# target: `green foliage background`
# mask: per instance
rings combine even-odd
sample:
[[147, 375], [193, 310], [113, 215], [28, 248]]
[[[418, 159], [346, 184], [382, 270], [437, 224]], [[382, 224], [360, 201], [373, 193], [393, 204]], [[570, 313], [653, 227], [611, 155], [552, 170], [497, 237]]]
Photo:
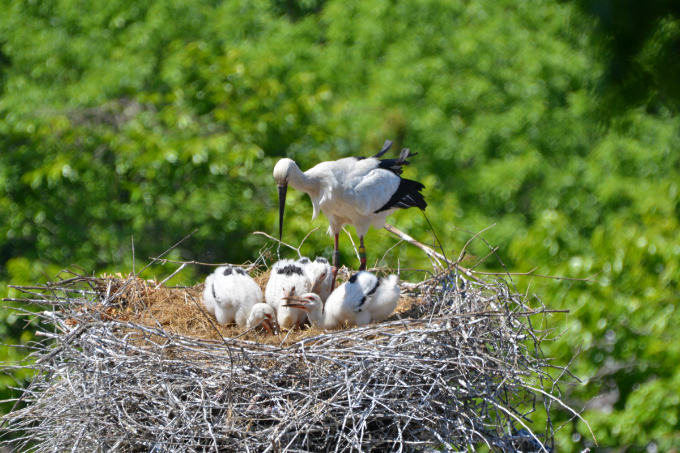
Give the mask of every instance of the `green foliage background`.
[[[676, 451], [680, 445], [680, 321], [674, 311], [679, 301], [680, 121], [673, 104], [658, 97], [614, 109], [599, 101], [598, 90], [606, 80], [609, 50], [596, 22], [576, 4], [545, 0], [348, 0], [208, 0], [109, 0], [0, 0], [0, 296], [14, 295], [8, 284], [30, 284], [49, 279], [72, 263], [94, 273], [132, 270], [131, 238], [140, 267], [198, 227], [198, 232], [170, 254], [170, 258], [214, 262], [242, 262], [255, 257], [266, 240], [252, 231], [277, 231], [276, 191], [271, 172], [278, 158], [290, 156], [304, 169], [324, 160], [377, 153], [386, 137], [419, 153], [405, 176], [426, 183], [427, 214], [448, 251], [457, 254], [471, 234], [496, 223], [484, 235], [510, 270], [583, 278], [598, 273], [596, 283], [517, 278], [519, 289], [537, 294], [550, 308], [571, 309], [569, 316], [553, 316], [548, 327], [570, 330], [545, 350], [563, 366], [578, 352], [571, 369], [585, 384], [565, 389], [565, 400], [578, 407], [600, 394], [583, 415], [590, 421], [602, 451]], [[283, 239], [296, 245], [312, 227], [322, 227], [306, 242], [304, 253], [331, 256], [325, 218], [312, 222], [309, 198], [290, 190]], [[569, 423], [558, 433], [558, 451], [579, 451], [592, 444], [584, 423]], [[33, 338], [23, 319], [2, 310], [0, 332], [7, 345], [21, 345]], [[423, 242], [431, 239], [425, 219], [416, 210], [398, 212], [390, 222]], [[386, 255], [385, 264], [426, 266], [422, 253], [403, 244]], [[395, 241], [372, 230], [367, 239], [369, 261], [379, 258]], [[209, 270], [196, 267], [173, 281], [194, 284]], [[663, 67], [653, 37], [647, 42], [654, 69]], [[343, 261], [356, 267], [346, 235], [341, 241]], [[0, 352], [4, 361], [19, 357], [27, 351], [6, 346]], [[488, 253], [486, 244], [476, 240], [469, 251], [480, 258]], [[660, 37], [674, 33], [678, 24], [666, 16]], [[169, 266], [153, 268], [147, 275], [165, 276], [175, 269]], [[503, 269], [489, 259], [481, 267], [493, 272]], [[2, 382], [5, 387], [24, 376], [7, 377]]]

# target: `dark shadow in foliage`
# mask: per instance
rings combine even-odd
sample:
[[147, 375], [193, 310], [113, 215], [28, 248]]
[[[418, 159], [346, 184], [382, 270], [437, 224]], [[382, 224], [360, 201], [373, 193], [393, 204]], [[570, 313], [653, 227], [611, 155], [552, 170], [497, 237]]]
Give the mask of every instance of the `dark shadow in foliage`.
[[680, 2], [661, 0], [640, 1], [636, 0], [576, 0], [581, 8], [587, 13], [598, 19], [600, 32], [605, 35], [606, 49], [609, 59], [601, 93], [605, 102], [604, 107], [611, 109], [615, 112], [622, 111], [627, 107], [646, 104], [652, 114], [663, 106], [677, 111], [680, 107]]
[[271, 0], [274, 12], [282, 16], [288, 17], [292, 22], [296, 22], [309, 15], [319, 13], [327, 0]]
[[3, 47], [7, 44], [4, 42], [0, 42], [0, 93], [4, 93], [4, 88], [6, 81], [6, 69], [11, 66], [11, 61], [9, 57], [3, 50]]

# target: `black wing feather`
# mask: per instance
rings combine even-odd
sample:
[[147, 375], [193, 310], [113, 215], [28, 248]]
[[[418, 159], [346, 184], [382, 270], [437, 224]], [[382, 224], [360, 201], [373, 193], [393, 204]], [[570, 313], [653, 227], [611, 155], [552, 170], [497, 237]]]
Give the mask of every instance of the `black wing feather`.
[[[388, 170], [400, 177], [400, 184], [396, 191], [385, 205], [374, 213], [378, 213], [393, 208], [404, 208], [417, 207], [423, 211], [428, 205], [420, 192], [424, 189], [424, 185], [418, 182], [401, 178], [403, 171], [403, 166], [410, 165], [410, 163], [407, 159], [416, 155], [419, 153], [411, 153], [409, 148], [402, 149], [398, 158], [394, 159], [387, 159], [379, 160], [377, 168]], [[386, 140], [380, 152], [372, 157], [377, 159], [384, 155], [391, 147], [393, 140]], [[357, 157], [358, 160], [362, 160], [366, 157]]]
[[426, 210], [427, 204], [422, 194], [419, 192], [426, 187], [421, 183], [416, 181], [401, 178], [400, 183], [397, 189], [390, 199], [385, 205], [374, 213], [378, 213], [393, 208], [404, 208], [417, 207], [422, 210]]
[[[378, 277], [375, 286], [365, 294], [362, 298], [360, 302], [357, 306], [357, 308], [362, 306], [364, 304], [368, 297], [371, 297], [377, 290], [380, 285], [381, 281]], [[362, 310], [357, 310], [360, 311]]]

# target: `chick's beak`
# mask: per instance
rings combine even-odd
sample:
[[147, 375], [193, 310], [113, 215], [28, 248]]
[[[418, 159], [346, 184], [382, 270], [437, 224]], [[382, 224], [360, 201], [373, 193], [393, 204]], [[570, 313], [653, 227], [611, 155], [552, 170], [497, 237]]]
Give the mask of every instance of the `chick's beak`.
[[281, 299], [287, 302], [282, 305], [285, 307], [304, 309], [308, 308], [307, 305], [308, 301], [302, 297], [294, 295], [289, 294]]
[[262, 323], [263, 326], [267, 332], [271, 335], [275, 335], [279, 333], [279, 328], [278, 323], [274, 320], [272, 320], [264, 319]]
[[284, 184], [283, 186], [278, 186], [279, 202], [279, 232], [280, 240], [282, 239], [282, 235], [283, 223], [285, 203], [287, 192], [288, 185]]
[[317, 294], [319, 293], [319, 289], [322, 282], [320, 281], [316, 281], [313, 286], [311, 290], [312, 293], [316, 293]]

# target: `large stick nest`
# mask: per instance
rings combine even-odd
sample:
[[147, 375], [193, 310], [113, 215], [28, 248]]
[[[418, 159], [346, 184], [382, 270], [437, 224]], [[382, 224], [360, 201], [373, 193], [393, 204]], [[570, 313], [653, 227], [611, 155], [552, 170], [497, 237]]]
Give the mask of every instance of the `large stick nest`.
[[[200, 309], [202, 287], [170, 288], [134, 277], [75, 275], [46, 285], [19, 288], [27, 295], [25, 302], [43, 307], [24, 314], [40, 317], [40, 340], [33, 345], [33, 352], [23, 363], [5, 369], [28, 368], [36, 371], [15, 410], [4, 417], [5, 438], [20, 436], [16, 448], [30, 451], [191, 452], [225, 451], [276, 452], [356, 451], [375, 452], [460, 450], [485, 444], [493, 451], [549, 451], [554, 430], [550, 420], [551, 405], [560, 403], [557, 382], [567, 371], [553, 366], [541, 353], [540, 342], [546, 333], [538, 330], [548, 309], [530, 309], [527, 300], [501, 279], [483, 281], [448, 272], [415, 286], [415, 295], [401, 298], [397, 314], [381, 324], [329, 332], [310, 329], [269, 337], [258, 328], [249, 330], [220, 326]], [[534, 427], [533, 417], [542, 422]]]

